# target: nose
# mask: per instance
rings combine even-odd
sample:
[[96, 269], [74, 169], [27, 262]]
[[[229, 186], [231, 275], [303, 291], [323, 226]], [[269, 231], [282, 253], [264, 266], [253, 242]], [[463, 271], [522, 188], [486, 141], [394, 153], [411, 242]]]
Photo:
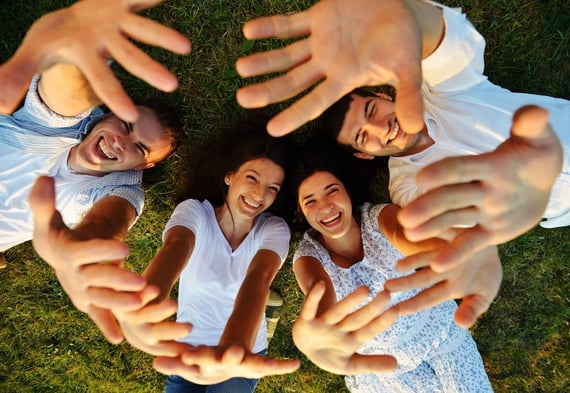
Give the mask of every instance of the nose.
[[393, 116], [389, 115], [381, 116], [374, 116], [370, 117], [367, 121], [367, 127], [368, 131], [375, 135], [375, 136], [380, 137], [384, 135], [388, 132], [389, 128], [389, 119]]
[[128, 136], [118, 134], [120, 135], [115, 135], [113, 138], [113, 147], [118, 150], [123, 151], [124, 151], [128, 148], [130, 138]]
[[260, 202], [264, 200], [265, 198], [266, 190], [264, 186], [260, 184], [257, 184], [255, 188], [252, 191], [252, 197], [258, 202]]

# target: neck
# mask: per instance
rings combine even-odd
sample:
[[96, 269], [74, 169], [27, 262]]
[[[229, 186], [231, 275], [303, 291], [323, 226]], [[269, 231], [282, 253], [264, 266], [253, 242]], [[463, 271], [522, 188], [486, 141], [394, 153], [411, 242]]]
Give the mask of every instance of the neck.
[[427, 131], [427, 127], [425, 125], [424, 128], [417, 134], [417, 138], [415, 143], [409, 149], [405, 151], [400, 154], [394, 156], [406, 156], [418, 153], [426, 149], [435, 143], [429, 135]]
[[351, 225], [346, 234], [338, 238], [330, 238], [320, 235], [320, 241], [329, 253], [334, 263], [341, 267], [349, 267], [361, 261], [364, 256], [360, 226], [359, 222], [353, 218]]
[[253, 220], [241, 220], [229, 210], [227, 203], [225, 203], [221, 206], [214, 208], [216, 218], [220, 228], [232, 250], [235, 250], [241, 243], [247, 235], [253, 226]]

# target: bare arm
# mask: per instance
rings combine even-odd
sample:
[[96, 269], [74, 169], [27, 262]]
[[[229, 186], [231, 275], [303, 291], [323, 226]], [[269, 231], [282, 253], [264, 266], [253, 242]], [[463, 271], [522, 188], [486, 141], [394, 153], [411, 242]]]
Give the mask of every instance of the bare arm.
[[48, 107], [55, 112], [63, 116], [75, 116], [92, 107], [102, 104], [102, 101], [97, 97], [86, 79], [79, 69], [75, 65], [67, 64], [57, 64], [42, 73], [38, 86], [38, 91], [41, 98]]
[[293, 264], [293, 268], [297, 282], [302, 291], [306, 296], [315, 285], [319, 282], [323, 282], [325, 286], [325, 291], [319, 303], [318, 312], [318, 316], [328, 309], [336, 303], [336, 297], [333, 285], [329, 276], [324, 269], [321, 262], [316, 258], [309, 256], [304, 256], [297, 259]]

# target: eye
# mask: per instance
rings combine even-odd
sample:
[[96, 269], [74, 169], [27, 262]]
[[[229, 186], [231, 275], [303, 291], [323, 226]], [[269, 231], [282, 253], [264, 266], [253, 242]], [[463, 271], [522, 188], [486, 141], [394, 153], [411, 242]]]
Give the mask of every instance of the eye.
[[359, 136], [357, 143], [357, 146], [361, 147], [365, 145], [367, 138], [367, 131], [363, 129], [360, 133]]
[[280, 190], [281, 189], [275, 186], [273, 186], [269, 187], [269, 189], [270, 191], [275, 193], [276, 195]]
[[305, 201], [304, 204], [305, 207], [309, 207], [313, 205], [314, 205], [315, 201], [316, 200], [307, 200], [309, 201]]
[[330, 195], [328, 196], [336, 194], [339, 190], [338, 188], [332, 188], [334, 189], [330, 189], [327, 195]]
[[252, 182], [257, 183], [257, 178], [255, 176], [251, 175], [246, 175], [246, 179], [250, 180]]
[[145, 155], [146, 157], [146, 152], [144, 148], [138, 144], [136, 146], [138, 154], [144, 157]]

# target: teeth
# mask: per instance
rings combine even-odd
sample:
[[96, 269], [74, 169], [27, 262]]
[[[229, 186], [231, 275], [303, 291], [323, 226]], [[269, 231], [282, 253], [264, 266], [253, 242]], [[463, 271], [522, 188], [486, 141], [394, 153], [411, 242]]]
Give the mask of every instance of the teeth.
[[397, 135], [400, 128], [398, 123], [395, 119], [392, 127], [392, 131], [389, 136], [387, 140], [389, 142], [393, 140]]
[[338, 214], [331, 218], [327, 219], [323, 219], [322, 222], [322, 223], [326, 225], [326, 224], [330, 224], [332, 222], [336, 220], [340, 217], [340, 213], [338, 213]]
[[242, 198], [245, 203], [249, 206], [255, 209], [259, 208], [261, 205], [261, 203], [257, 204], [254, 203], [249, 201], [245, 198]]
[[101, 140], [98, 145], [99, 148], [102, 153], [109, 159], [114, 159], [116, 158], [106, 144], [104, 139], [102, 137]]

